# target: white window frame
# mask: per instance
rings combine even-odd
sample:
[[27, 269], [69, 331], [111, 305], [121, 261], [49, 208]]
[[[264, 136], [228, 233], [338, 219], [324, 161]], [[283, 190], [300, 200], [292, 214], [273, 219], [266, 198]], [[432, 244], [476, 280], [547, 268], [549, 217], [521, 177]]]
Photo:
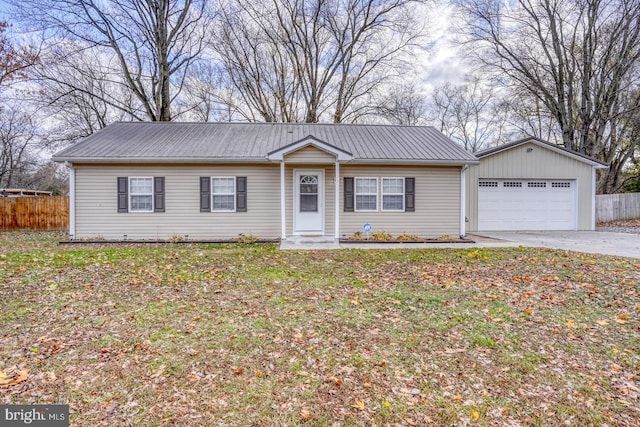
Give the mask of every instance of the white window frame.
[[[379, 192], [378, 177], [354, 177], [354, 211], [359, 212], [374, 212], [378, 211], [379, 201]], [[375, 193], [358, 193], [357, 189], [358, 189], [357, 181], [360, 180], [375, 180], [376, 184]], [[357, 203], [359, 194], [361, 196], [375, 196], [375, 200], [376, 208], [374, 209], [358, 209], [358, 203]]]
[[[154, 177], [140, 177], [136, 176], [134, 177], [128, 177], [128, 183], [127, 181], [128, 189], [128, 211], [134, 213], [154, 213]], [[139, 179], [150, 180], [151, 184], [151, 193], [133, 193], [131, 185], [133, 179]], [[133, 196], [150, 196], [151, 200], [151, 208], [143, 210], [139, 209], [133, 209], [133, 205], [132, 200]]]
[[[382, 180], [380, 188], [381, 195], [381, 199], [380, 206], [381, 211], [392, 212], [405, 212], [405, 177], [382, 177], [381, 180]], [[402, 193], [384, 193], [384, 180], [402, 180]], [[384, 196], [401, 196], [402, 204], [402, 209], [384, 209]]]
[[[210, 181], [211, 189], [211, 212], [236, 212], [237, 206], [236, 193], [237, 195], [237, 187], [236, 176], [212, 176]], [[233, 179], [233, 193], [214, 193], [214, 179]], [[233, 209], [215, 209], [214, 197], [217, 196], [232, 196], [233, 204]]]

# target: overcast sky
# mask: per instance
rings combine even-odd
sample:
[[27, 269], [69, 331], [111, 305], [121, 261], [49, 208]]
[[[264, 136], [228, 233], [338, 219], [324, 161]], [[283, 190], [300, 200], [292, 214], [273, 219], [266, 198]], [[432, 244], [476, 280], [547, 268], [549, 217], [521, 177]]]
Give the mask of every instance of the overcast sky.
[[[427, 50], [420, 57], [416, 57], [415, 70], [415, 79], [425, 84], [425, 91], [429, 92], [436, 86], [447, 81], [459, 82], [465, 70], [461, 63], [460, 57], [453, 43], [454, 29], [459, 18], [457, 18], [450, 0], [435, 0], [430, 6], [422, 8], [420, 12], [428, 15], [425, 19], [427, 23]], [[6, 0], [0, 0], [0, 19], [11, 21], [8, 14], [9, 6]]]

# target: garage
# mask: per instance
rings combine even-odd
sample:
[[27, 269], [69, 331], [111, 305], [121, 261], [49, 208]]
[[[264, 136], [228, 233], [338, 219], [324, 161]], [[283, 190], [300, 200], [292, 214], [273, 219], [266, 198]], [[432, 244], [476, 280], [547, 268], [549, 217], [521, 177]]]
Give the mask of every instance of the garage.
[[484, 231], [579, 230], [595, 230], [595, 195], [597, 170], [608, 167], [604, 163], [584, 155], [533, 137], [529, 137], [514, 142], [494, 147], [474, 153], [480, 164], [471, 166], [465, 172], [466, 204], [465, 209], [466, 231], [470, 233]]
[[480, 179], [478, 183], [478, 231], [549, 230], [576, 230], [575, 181], [571, 180], [556, 180], [534, 179], [525, 180], [503, 179]]

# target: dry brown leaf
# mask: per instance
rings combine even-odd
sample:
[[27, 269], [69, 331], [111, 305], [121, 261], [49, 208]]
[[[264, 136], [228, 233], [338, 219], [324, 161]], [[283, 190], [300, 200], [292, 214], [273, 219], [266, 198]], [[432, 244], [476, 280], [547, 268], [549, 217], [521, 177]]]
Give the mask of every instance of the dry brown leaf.
[[311, 415], [308, 409], [304, 408], [303, 408], [299, 411], [299, 415], [302, 419], [307, 420], [311, 418]]
[[21, 383], [27, 380], [30, 374], [30, 370], [27, 368], [22, 368], [13, 375], [9, 375], [9, 373], [5, 371], [0, 371], [0, 385], [16, 385]]

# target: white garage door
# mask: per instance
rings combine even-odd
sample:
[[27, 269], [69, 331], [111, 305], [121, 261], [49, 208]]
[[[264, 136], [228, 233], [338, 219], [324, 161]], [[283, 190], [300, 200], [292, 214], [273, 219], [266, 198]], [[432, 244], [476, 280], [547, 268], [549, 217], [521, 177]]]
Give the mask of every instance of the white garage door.
[[478, 183], [478, 230], [483, 231], [516, 230], [576, 230], [576, 205], [575, 201], [576, 181], [572, 180], [557, 180], [535, 179], [526, 180], [494, 179], [481, 179]]

